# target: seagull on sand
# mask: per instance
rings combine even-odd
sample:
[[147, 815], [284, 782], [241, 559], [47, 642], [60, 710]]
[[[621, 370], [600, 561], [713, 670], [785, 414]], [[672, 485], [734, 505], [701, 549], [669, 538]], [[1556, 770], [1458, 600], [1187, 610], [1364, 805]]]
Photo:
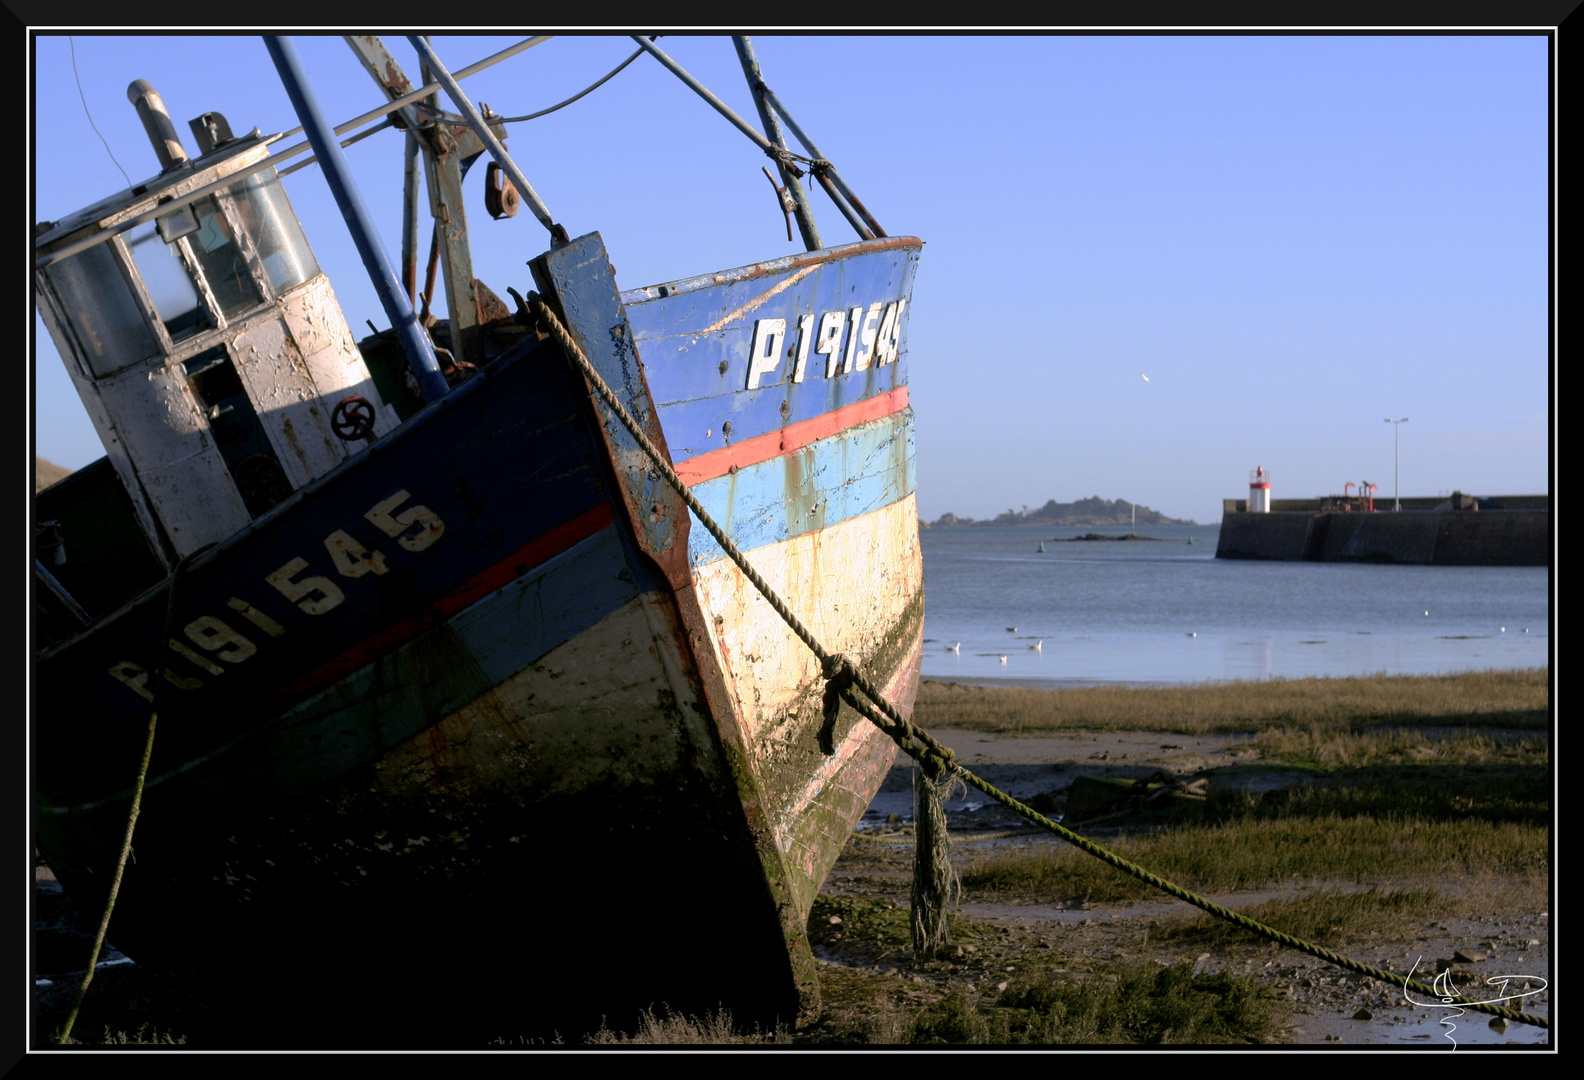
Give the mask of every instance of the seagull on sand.
[[1003, 665], [1007, 664], [1007, 656], [1003, 655], [999, 655], [999, 662]]

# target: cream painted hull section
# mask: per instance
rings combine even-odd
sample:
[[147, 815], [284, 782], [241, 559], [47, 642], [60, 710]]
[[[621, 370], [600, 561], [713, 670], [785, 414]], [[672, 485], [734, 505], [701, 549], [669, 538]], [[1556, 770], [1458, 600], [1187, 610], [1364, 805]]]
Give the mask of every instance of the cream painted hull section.
[[[836, 752], [828, 758], [818, 748], [824, 681], [817, 659], [730, 560], [723, 558], [695, 568], [695, 582], [730, 694], [749, 742], [748, 751], [775, 842], [795, 880], [794, 898], [805, 916], [818, 887], [894, 761], [895, 746], [885, 734], [846, 708], [836, 728]], [[857, 662], [881, 684], [904, 715], [911, 713], [922, 646], [922, 567], [913, 494], [895, 503], [817, 531], [746, 552], [750, 563], [824, 646]]]

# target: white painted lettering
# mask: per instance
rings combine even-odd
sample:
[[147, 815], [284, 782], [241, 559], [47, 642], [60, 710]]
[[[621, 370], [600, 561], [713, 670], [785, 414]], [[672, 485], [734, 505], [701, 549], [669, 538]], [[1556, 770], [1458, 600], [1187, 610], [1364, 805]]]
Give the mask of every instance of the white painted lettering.
[[756, 319], [750, 353], [747, 380], [747, 389], [752, 390], [760, 387], [761, 377], [772, 371], [779, 365], [786, 335], [786, 320], [781, 318]]
[[140, 666], [130, 662], [121, 662], [112, 666], [109, 670], [109, 674], [140, 696], [151, 703], [154, 699], [153, 694], [147, 689], [148, 673]]
[[847, 338], [847, 344], [844, 362], [842, 366], [843, 374], [854, 370], [860, 327], [864, 311], [863, 307], [855, 307], [850, 310], [850, 328]]
[[284, 627], [270, 617], [239, 598], [233, 597], [227, 601], [229, 607], [238, 612], [252, 624], [271, 636], [277, 638], [283, 636], [285, 632]]
[[279, 591], [306, 613], [316, 615], [328, 612], [344, 601], [344, 594], [333, 582], [322, 576], [307, 577], [299, 581], [291, 580], [308, 567], [307, 561], [299, 556], [265, 578], [266, 582]]
[[383, 553], [370, 550], [343, 530], [337, 530], [325, 538], [324, 543], [339, 574], [351, 578], [359, 578], [371, 572], [382, 576], [388, 569]]
[[202, 616], [184, 627], [184, 632], [191, 641], [207, 651], [216, 653], [219, 658], [228, 662], [237, 663], [255, 654], [257, 650], [253, 643], [221, 620], [212, 616]]
[[900, 355], [900, 340], [903, 329], [903, 324], [905, 308], [908, 302], [906, 298], [898, 300], [895, 304], [895, 315], [891, 330], [887, 340], [887, 346], [889, 358], [888, 362], [896, 362]]
[[365, 514], [366, 519], [398, 542], [406, 550], [416, 552], [424, 550], [443, 535], [445, 525], [434, 512], [423, 506], [414, 506], [394, 516], [390, 512], [412, 496], [405, 490], [401, 490], [379, 503]]
[[798, 340], [793, 378], [794, 384], [804, 381], [808, 359], [813, 339], [816, 318], [812, 313], [800, 317], [798, 321], [799, 340]]
[[896, 361], [897, 356], [894, 338], [898, 311], [898, 304], [894, 302], [886, 306], [878, 333], [878, 343], [874, 360], [876, 367]]
[[184, 677], [176, 674], [167, 667], [161, 669], [160, 674], [170, 685], [185, 691], [194, 691], [202, 688], [206, 684], [200, 679]]
[[858, 371], [869, 367], [875, 352], [876, 330], [876, 321], [880, 314], [883, 304], [876, 302], [869, 306], [860, 323], [855, 315], [854, 325], [858, 328], [859, 343], [853, 367]]
[[838, 310], [824, 313], [821, 319], [814, 351], [827, 356], [825, 378], [831, 378], [836, 375], [840, 361], [840, 345], [846, 318], [845, 312]]
[[195, 652], [185, 644], [173, 638], [168, 641], [169, 648], [212, 675], [224, 675], [224, 669], [213, 662]]

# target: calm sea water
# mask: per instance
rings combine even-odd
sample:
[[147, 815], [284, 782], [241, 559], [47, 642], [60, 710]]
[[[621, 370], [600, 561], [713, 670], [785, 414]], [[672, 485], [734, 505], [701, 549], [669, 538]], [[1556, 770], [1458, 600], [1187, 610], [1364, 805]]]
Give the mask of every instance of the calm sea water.
[[[1124, 534], [1128, 529], [970, 526], [922, 531], [926, 600], [924, 676], [1060, 686], [1111, 682], [1176, 683], [1281, 677], [1446, 673], [1465, 670], [1547, 666], [1550, 642], [1550, 587], [1547, 567], [1437, 567], [1216, 560], [1218, 525], [1139, 528], [1159, 542], [1070, 542], [1067, 538], [1088, 532]], [[945, 647], [960, 640], [957, 654]]]

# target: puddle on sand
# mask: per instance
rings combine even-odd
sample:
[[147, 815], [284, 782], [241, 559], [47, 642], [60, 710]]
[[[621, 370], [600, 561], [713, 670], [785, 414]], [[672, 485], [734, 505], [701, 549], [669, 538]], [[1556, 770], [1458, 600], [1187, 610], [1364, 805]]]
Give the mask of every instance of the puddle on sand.
[[[1504, 1032], [1490, 1028], [1491, 1015], [1470, 1010], [1456, 1016], [1451, 1008], [1429, 1007], [1409, 1008], [1405, 1005], [1401, 1008], [1379, 1007], [1371, 1009], [1373, 1019], [1366, 1021], [1353, 1020], [1350, 1016], [1295, 1015], [1294, 1023], [1306, 1033], [1296, 1041], [1307, 1043], [1325, 1041], [1326, 1036], [1337, 1036], [1332, 1042], [1375, 1045], [1416, 1045], [1431, 1049], [1451, 1050], [1455, 1047], [1506, 1045], [1546, 1045], [1549, 1040], [1549, 1029], [1509, 1021]], [[1549, 1003], [1528, 1004], [1522, 999], [1507, 1005], [1533, 1015], [1549, 1018]]]

